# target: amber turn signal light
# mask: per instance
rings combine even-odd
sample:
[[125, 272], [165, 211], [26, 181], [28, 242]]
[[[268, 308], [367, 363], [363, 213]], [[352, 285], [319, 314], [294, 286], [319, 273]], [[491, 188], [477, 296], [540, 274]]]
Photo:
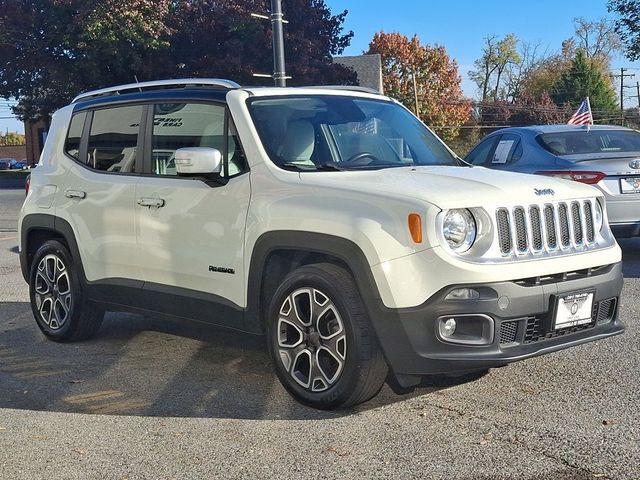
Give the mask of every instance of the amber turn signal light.
[[408, 214], [408, 224], [410, 233], [412, 238], [414, 242], [418, 244], [422, 243], [422, 228], [421, 215], [414, 213]]

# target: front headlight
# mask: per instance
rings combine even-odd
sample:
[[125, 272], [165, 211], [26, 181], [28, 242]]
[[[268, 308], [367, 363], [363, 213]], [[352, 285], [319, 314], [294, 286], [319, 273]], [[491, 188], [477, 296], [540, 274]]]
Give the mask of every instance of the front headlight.
[[594, 206], [594, 227], [597, 232], [601, 231], [603, 226], [604, 220], [604, 215], [602, 206], [599, 200], [596, 199]]
[[443, 235], [449, 246], [455, 253], [463, 253], [469, 250], [473, 244], [476, 238], [477, 230], [476, 223], [473, 216], [469, 210], [465, 209], [454, 209], [447, 212], [444, 219], [443, 226]]

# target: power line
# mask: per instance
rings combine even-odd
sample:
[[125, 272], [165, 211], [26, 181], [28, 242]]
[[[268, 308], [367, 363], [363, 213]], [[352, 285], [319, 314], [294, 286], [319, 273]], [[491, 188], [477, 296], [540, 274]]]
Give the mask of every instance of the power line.
[[620, 78], [620, 109], [622, 114], [621, 119], [621, 125], [624, 125], [624, 79], [627, 78], [631, 78], [635, 77], [635, 74], [624, 74], [628, 69], [621, 67], [620, 70], [620, 74], [611, 74], [611, 78]]

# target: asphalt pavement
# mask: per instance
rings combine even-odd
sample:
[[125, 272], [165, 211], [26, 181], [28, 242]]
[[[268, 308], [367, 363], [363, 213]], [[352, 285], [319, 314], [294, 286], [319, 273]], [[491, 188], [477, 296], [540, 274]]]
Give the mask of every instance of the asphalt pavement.
[[627, 327], [626, 334], [493, 370], [481, 377], [435, 378], [410, 395], [398, 396], [386, 386], [377, 398], [351, 411], [334, 413], [320, 412], [298, 405], [277, 382], [261, 339], [190, 323], [133, 314], [108, 314], [98, 337], [88, 342], [61, 345], [45, 340], [36, 327], [28, 302], [28, 291], [18, 268], [16, 215], [23, 198], [22, 190], [0, 190], [0, 479], [130, 479], [271, 478], [415, 478], [482, 480], [497, 479], [640, 479], [640, 362], [639, 358], [640, 266], [640, 239], [623, 241], [625, 282], [620, 311]]

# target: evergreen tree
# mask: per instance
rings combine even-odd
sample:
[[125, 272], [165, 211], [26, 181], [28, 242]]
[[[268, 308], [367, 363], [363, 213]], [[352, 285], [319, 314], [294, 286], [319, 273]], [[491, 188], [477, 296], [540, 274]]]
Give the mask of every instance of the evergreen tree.
[[552, 98], [558, 104], [567, 104], [576, 109], [585, 97], [589, 97], [592, 110], [603, 113], [615, 110], [617, 106], [616, 94], [611, 84], [596, 63], [590, 62], [582, 51], [578, 51], [568, 71], [564, 72], [553, 87]]

